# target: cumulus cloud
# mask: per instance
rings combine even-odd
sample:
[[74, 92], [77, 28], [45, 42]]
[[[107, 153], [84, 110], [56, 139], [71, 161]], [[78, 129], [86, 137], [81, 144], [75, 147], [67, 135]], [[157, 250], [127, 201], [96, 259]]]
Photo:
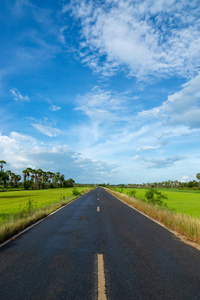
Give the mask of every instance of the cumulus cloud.
[[67, 176], [66, 178], [72, 177], [77, 181], [85, 183], [90, 182], [93, 177], [94, 183], [103, 181], [102, 180], [111, 178], [114, 173], [117, 166], [114, 164], [109, 164], [104, 161], [90, 159], [75, 151], [66, 145], [50, 146], [43, 146], [35, 139], [30, 136], [24, 135], [13, 131], [9, 136], [0, 134], [0, 151], [1, 155], [11, 170], [18, 173], [28, 166], [35, 168], [41, 168], [45, 170], [50, 170], [54, 172], [59, 171]]
[[28, 95], [24, 96], [19, 92], [17, 88], [12, 88], [11, 90], [10, 88], [10, 93], [11, 93], [14, 99], [14, 100], [24, 102], [24, 101], [26, 102], [30, 100], [31, 99], [27, 96]]
[[145, 119], [157, 119], [161, 120], [163, 124], [179, 125], [191, 128], [200, 128], [200, 73], [196, 76], [183, 85], [180, 91], [168, 96], [168, 99], [162, 103], [162, 105], [154, 108], [150, 110], [146, 110], [139, 113], [138, 116]]
[[197, 72], [200, 61], [199, 53], [200, 49], [200, 40], [199, 29], [200, 21], [198, 17], [200, 9], [197, 2], [179, 1], [175, 0], [165, 1], [147, 0], [134, 2], [125, 0], [115, 1], [106, 0], [100, 5], [94, 1], [90, 0], [79, 1], [77, 0], [71, 0], [70, 3], [63, 7], [63, 13], [70, 13], [81, 22], [81, 31], [80, 56], [83, 62], [90, 66], [95, 71], [102, 72], [106, 75], [112, 74], [117, 70], [122, 68], [130, 76], [134, 76], [141, 78], [148, 76], [166, 76], [177, 75], [185, 77], [191, 76]]

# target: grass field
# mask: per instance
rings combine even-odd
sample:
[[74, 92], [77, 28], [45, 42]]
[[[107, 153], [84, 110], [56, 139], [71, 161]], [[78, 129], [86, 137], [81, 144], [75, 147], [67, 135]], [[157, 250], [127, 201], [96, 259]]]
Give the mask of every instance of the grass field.
[[[183, 213], [191, 216], [194, 217], [200, 218], [200, 191], [189, 191], [174, 189], [157, 189], [160, 191], [164, 193], [168, 196], [168, 199], [164, 199], [164, 202], [166, 202], [170, 210], [177, 212]], [[146, 191], [146, 189], [139, 189], [135, 188], [134, 190], [136, 191], [136, 195], [135, 197], [139, 199], [143, 199]], [[120, 191], [125, 194], [129, 194], [129, 192], [134, 189], [128, 188], [124, 188], [122, 189], [115, 189], [119, 192]]]
[[[0, 192], [0, 224], [1, 224], [8, 220], [18, 213], [24, 209], [26, 209], [30, 202], [31, 199], [31, 204], [33, 209], [37, 209], [45, 207], [53, 204], [58, 203], [65, 197], [66, 203], [76, 197], [73, 194], [73, 188], [59, 188], [57, 189], [31, 190], [14, 191], [4, 192]], [[84, 187], [77, 187], [76, 189], [81, 193], [82, 191], [87, 189]], [[87, 188], [88, 190], [91, 188]]]

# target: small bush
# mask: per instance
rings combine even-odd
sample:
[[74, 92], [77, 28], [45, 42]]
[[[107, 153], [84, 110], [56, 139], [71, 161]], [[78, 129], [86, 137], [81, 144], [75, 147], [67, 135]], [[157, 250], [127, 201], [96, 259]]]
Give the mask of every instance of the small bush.
[[167, 195], [166, 195], [151, 187], [151, 188], [148, 189], [145, 193], [145, 200], [150, 204], [161, 206], [163, 206], [167, 207], [167, 204], [163, 202], [163, 199], [168, 199]]
[[77, 190], [79, 189], [75, 188], [73, 190], [73, 195], [77, 196], [82, 194]]

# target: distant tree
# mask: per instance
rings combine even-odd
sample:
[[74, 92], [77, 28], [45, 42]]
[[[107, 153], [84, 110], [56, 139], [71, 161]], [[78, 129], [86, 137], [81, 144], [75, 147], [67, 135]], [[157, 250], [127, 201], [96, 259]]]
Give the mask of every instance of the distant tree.
[[72, 178], [70, 178], [64, 182], [64, 186], [67, 187], [73, 187], [75, 182]]
[[1, 160], [0, 163], [1, 172], [3, 169], [3, 164], [5, 164], [7, 163], [3, 160]]
[[13, 173], [15, 175], [13, 176], [14, 182], [14, 186], [17, 187], [18, 187], [18, 183], [21, 179], [21, 176], [19, 175], [17, 175]]
[[0, 171], [0, 183], [4, 182], [3, 183], [5, 188], [7, 185], [7, 181], [9, 181], [9, 177], [7, 173], [3, 171]]
[[[196, 176], [196, 178], [200, 181], [200, 173], [197, 173]], [[200, 187], [200, 182], [199, 184]]]

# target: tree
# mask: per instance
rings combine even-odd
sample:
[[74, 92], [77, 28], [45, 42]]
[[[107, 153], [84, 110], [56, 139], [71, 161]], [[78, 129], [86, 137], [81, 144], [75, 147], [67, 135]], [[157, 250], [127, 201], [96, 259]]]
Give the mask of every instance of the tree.
[[65, 180], [64, 175], [65, 174], [61, 174], [60, 179], [60, 183], [62, 188], [63, 186], [63, 184]]
[[24, 185], [24, 189], [26, 189], [26, 180], [27, 174], [27, 170], [26, 169], [22, 171], [24, 179], [23, 180]]
[[73, 186], [75, 182], [72, 178], [70, 178], [64, 182], [64, 187], [73, 187]]
[[36, 170], [37, 176], [37, 183], [36, 184], [37, 188], [41, 189], [40, 188], [42, 183], [41, 179], [42, 179], [43, 170], [42, 169], [38, 169]]
[[[196, 176], [197, 179], [200, 180], [200, 173], [197, 173]], [[200, 187], [200, 182], [199, 185]]]
[[9, 179], [10, 182], [11, 171], [9, 170], [7, 170], [6, 173], [8, 175]]
[[14, 174], [14, 186], [17, 187], [18, 186], [18, 182], [21, 180], [21, 176], [19, 175], [15, 175], [17, 174], [11, 173]]
[[0, 171], [0, 183], [4, 182], [2, 183], [4, 183], [4, 187], [8, 186], [7, 185], [7, 181], [9, 180], [9, 177], [7, 173], [3, 171]]
[[7, 163], [3, 160], [1, 160], [0, 163], [1, 172], [3, 169], [3, 164], [5, 164]]

